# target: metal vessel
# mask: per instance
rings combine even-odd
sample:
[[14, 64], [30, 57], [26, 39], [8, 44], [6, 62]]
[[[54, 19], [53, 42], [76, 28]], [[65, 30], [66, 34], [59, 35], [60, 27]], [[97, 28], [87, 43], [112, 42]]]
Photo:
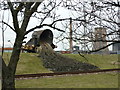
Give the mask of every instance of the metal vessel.
[[21, 48], [25, 51], [30, 52], [37, 52], [37, 47], [41, 46], [40, 45], [40, 44], [45, 43], [49, 43], [54, 50], [55, 46], [53, 43], [53, 34], [51, 30], [47, 29], [44, 30], [34, 31], [32, 35], [32, 38]]

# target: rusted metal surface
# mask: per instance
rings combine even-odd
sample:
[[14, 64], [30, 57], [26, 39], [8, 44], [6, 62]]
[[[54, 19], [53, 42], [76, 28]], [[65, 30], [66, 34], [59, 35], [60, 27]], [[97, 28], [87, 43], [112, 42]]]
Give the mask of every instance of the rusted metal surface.
[[36, 52], [36, 48], [38, 47], [43, 43], [49, 43], [53, 49], [54, 47], [55, 49], [55, 45], [53, 43], [53, 34], [51, 30], [47, 29], [44, 30], [34, 31], [32, 35], [32, 37], [22, 48], [22, 50], [29, 52]]
[[[13, 48], [6, 48], [8, 47], [4, 48], [4, 50], [13, 50]], [[1, 51], [3, 49], [1, 48], [0, 48]]]
[[45, 73], [31, 74], [27, 74], [19, 75], [15, 75], [16, 80], [17, 79], [22, 78], [28, 78], [41, 77], [52, 76], [65, 75], [69, 75], [82, 74], [91, 74], [89, 73], [93, 74], [91, 73], [95, 74], [93, 73], [99, 73], [112, 72], [118, 72], [119, 73], [120, 72], [120, 68], [116, 69], [108, 69], [94, 70], [87, 71], [75, 72], [65, 72], [51, 73]]

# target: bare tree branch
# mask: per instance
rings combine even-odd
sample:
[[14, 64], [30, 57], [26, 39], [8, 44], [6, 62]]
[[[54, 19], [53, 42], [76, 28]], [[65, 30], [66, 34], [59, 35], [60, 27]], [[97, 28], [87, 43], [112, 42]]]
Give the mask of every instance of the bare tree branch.
[[111, 45], [117, 43], [115, 42], [109, 44], [105, 46], [104, 46], [101, 48], [95, 50], [89, 51], [86, 53], [91, 53], [99, 51], [106, 48]]
[[25, 35], [26, 35], [31, 32], [35, 30], [36, 29], [41, 28], [45, 26], [48, 26], [61, 32], [65, 32], [65, 31], [58, 28], [52, 26], [52, 24], [42, 24], [44, 25], [37, 26], [28, 30], [29, 31], [26, 31]]
[[19, 30], [18, 18], [17, 17], [18, 11], [14, 10], [13, 6], [11, 2], [7, 2], [10, 8], [11, 14], [12, 12], [13, 22], [16, 22], [14, 23], [13, 23], [15, 30], [15, 32], [18, 32]]
[[[36, 11], [38, 7], [41, 3], [42, 2], [36, 2], [35, 4], [32, 2], [28, 2], [27, 4], [27, 8], [25, 10], [24, 17], [21, 27], [23, 28], [21, 29], [25, 31], [29, 22], [31, 15]], [[34, 6], [31, 8], [31, 7], [33, 4]]]
[[15, 30], [12, 26], [7, 23], [3, 21], [0, 23], [3, 23], [8, 26], [10, 27], [10, 30], [11, 28], [14, 32]]
[[23, 9], [25, 5], [24, 2], [21, 2], [17, 8], [15, 9], [17, 12], [17, 13]]
[[104, 2], [104, 4], [110, 4], [112, 6], [120, 7], [120, 3], [119, 2], [115, 3], [117, 2]]
[[31, 9], [32, 14], [37, 11], [38, 6], [42, 3], [43, 0], [40, 2], [36, 2], [35, 4]]

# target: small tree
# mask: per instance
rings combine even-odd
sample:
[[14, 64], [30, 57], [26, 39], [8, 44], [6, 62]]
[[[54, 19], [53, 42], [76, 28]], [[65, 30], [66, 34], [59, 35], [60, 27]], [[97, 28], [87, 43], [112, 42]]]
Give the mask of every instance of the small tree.
[[[27, 26], [29, 22], [30, 18], [35, 11], [36, 11], [38, 7], [42, 2], [42, 1], [40, 2], [35, 2], [37, 3], [32, 2], [26, 3], [23, 2], [19, 3], [20, 4], [16, 7], [13, 6], [13, 3], [9, 2], [7, 2], [11, 12], [13, 20], [13, 27], [15, 27], [11, 29], [16, 33], [16, 37], [15, 42], [13, 47], [13, 51], [11, 56], [10, 61], [7, 67], [6, 65], [3, 60], [2, 67], [3, 65], [2, 70], [2, 88], [15, 88], [15, 75], [17, 64], [18, 63], [21, 49], [22, 43], [24, 39], [26, 31]], [[20, 27], [18, 20], [18, 16], [17, 16], [20, 11], [24, 9], [22, 8], [26, 9], [24, 11], [24, 18], [22, 23]]]
[[[9, 25], [8, 23], [3, 20], [1, 21], [2, 25], [7, 25], [10, 29], [14, 31], [16, 35], [15, 42], [13, 46], [13, 50], [8, 64], [7, 66], [5, 62], [2, 58], [2, 88], [5, 89], [10, 88], [15, 89], [15, 74], [16, 70], [20, 55], [21, 49], [23, 42], [24, 38], [25, 40], [25, 35], [26, 35], [31, 32], [38, 28], [43, 28], [45, 26], [55, 29], [59, 31], [64, 32], [64, 30], [60, 29], [55, 27], [54, 24], [59, 21], [66, 20], [66, 19], [52, 20], [54, 21], [50, 23], [52, 24], [45, 24], [44, 21], [48, 18], [49, 18], [53, 19], [57, 17], [54, 12], [54, 9], [58, 7], [62, 2], [62, 0], [60, 1], [52, 0], [54, 1], [48, 0], [41, 0], [38, 2], [28, 2], [29, 0], [25, 2], [12, 2], [9, 0], [7, 1], [9, 2], [3, 1], [0, 5], [3, 6], [1, 9], [2, 10], [10, 9], [11, 14], [13, 22], [13, 25]], [[32, 27], [31, 29], [27, 29], [28, 24], [29, 24], [31, 16], [32, 17], [39, 19], [40, 23], [37, 25]], [[39, 18], [37, 15], [38, 13], [40, 16]], [[4, 41], [3, 43], [3, 49], [4, 47]], [[18, 16], [21, 15], [20, 17]], [[4, 27], [3, 30], [4, 31]], [[2, 33], [4, 34], [4, 32]], [[4, 39], [4, 36], [3, 37]]]
[[[50, 0], [46, 3], [41, 3], [44, 1], [42, 0], [38, 2], [12, 2], [8, 1], [6, 4], [6, 9], [9, 9], [10, 9], [13, 21], [13, 26], [3, 21], [1, 22], [5, 25], [9, 26], [11, 30], [12, 29], [15, 33], [16, 35], [15, 42], [13, 48], [13, 50], [8, 64], [7, 66], [5, 62], [4, 61], [3, 59], [2, 62], [2, 88], [5, 89], [10, 88], [15, 89], [15, 74], [17, 66], [18, 63], [21, 50], [21, 48], [24, 38], [25, 40], [25, 35], [26, 35], [30, 32], [37, 28], [42, 28], [44, 26], [48, 26], [52, 27], [52, 25], [44, 24], [43, 23], [43, 22], [48, 16], [53, 9], [57, 6], [55, 2], [52, 2], [53, 3], [52, 5]], [[35, 14], [36, 12], [41, 14], [44, 16], [41, 19], [41, 21], [39, 25], [29, 30], [27, 30], [27, 27], [31, 17], [34, 13], [34, 17], [35, 16], [34, 12]], [[18, 16], [21, 12], [22, 18], [21, 16], [22, 21], [21, 24], [18, 20], [19, 16]], [[37, 11], [37, 10], [40, 5], [41, 5], [42, 9], [44, 8], [44, 11]], [[50, 9], [46, 8], [49, 7]], [[5, 8], [3, 8], [4, 9], [5, 11]]]

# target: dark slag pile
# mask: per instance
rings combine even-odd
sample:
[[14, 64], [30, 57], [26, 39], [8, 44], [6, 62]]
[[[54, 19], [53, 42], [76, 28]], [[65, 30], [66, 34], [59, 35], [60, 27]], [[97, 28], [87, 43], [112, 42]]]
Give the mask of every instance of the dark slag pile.
[[78, 71], [82, 71], [93, 70], [100, 69], [96, 66], [88, 63], [85, 63], [75, 60], [71, 58], [69, 58], [60, 54], [56, 53], [48, 43], [43, 43], [39, 48], [39, 55], [43, 62], [44, 67], [49, 69], [50, 70], [54, 72], [65, 72]]

